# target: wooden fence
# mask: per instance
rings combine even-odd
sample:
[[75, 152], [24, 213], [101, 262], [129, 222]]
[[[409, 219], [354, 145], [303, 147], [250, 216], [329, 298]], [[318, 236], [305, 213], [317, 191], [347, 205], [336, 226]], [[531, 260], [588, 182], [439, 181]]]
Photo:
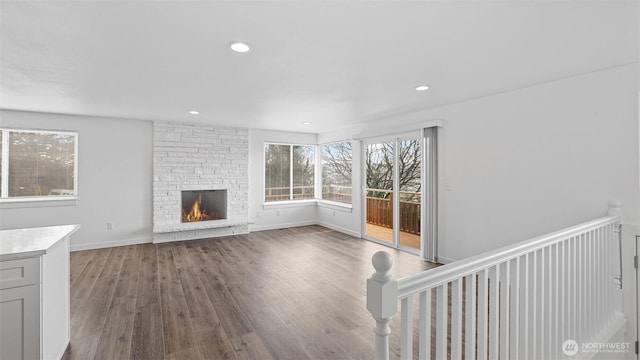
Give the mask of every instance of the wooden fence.
[[[366, 206], [367, 210], [366, 219], [367, 223], [389, 228], [393, 227], [393, 191], [374, 189], [367, 189], [368, 193], [386, 193], [390, 197], [386, 198], [367, 196], [366, 201]], [[406, 232], [420, 236], [420, 202], [412, 201], [401, 201], [399, 202], [400, 210], [400, 231]], [[412, 197], [419, 197], [419, 193], [411, 192], [400, 192], [401, 196]]]

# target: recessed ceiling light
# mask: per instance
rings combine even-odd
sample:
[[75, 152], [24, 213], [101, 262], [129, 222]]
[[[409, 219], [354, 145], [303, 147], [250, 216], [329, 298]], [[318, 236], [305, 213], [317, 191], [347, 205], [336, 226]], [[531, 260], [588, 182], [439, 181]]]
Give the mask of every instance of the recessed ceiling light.
[[415, 87], [415, 90], [420, 91], [424, 91], [429, 89], [430, 87], [427, 85], [420, 85]]
[[310, 121], [303, 121], [303, 124], [306, 125], [310, 125], [313, 123]]
[[195, 115], [199, 115], [201, 113], [199, 112], [194, 110], [190, 110], [192, 111], [189, 111], [189, 114]]
[[242, 53], [247, 52], [251, 49], [250, 48], [249, 44], [242, 42], [232, 42], [228, 44], [232, 50], [236, 52]]

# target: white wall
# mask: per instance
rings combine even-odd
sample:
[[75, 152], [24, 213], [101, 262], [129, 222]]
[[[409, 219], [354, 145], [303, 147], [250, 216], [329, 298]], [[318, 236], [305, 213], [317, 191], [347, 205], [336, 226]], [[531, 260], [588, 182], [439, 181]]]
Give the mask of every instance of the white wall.
[[[394, 126], [406, 128], [411, 124], [419, 125], [433, 119], [442, 119], [445, 125], [441, 132], [442, 183], [440, 198], [440, 257], [458, 259], [594, 218], [603, 214], [610, 198], [623, 201], [623, 215], [625, 223], [640, 223], [638, 205], [638, 64], [589, 74], [420, 112], [392, 117]], [[0, 228], [10, 228], [79, 222], [84, 227], [72, 241], [75, 248], [95, 247], [149, 241], [151, 234], [151, 172], [152, 122], [8, 111], [1, 111], [2, 126], [79, 131], [79, 182], [80, 200], [77, 206], [19, 209], [0, 207]], [[360, 203], [356, 200], [353, 211], [313, 206], [263, 207], [264, 168], [263, 163], [263, 142], [310, 144], [347, 139], [367, 129], [388, 129], [389, 119], [357, 128], [321, 135], [259, 130], [249, 130], [249, 215], [252, 231], [309, 224], [318, 222], [355, 235], [361, 233]], [[354, 194], [359, 194], [360, 166], [359, 147], [354, 143]], [[115, 223], [115, 230], [106, 231], [107, 221]]]
[[[357, 237], [362, 237], [362, 228], [361, 224], [363, 204], [362, 199], [361, 182], [362, 176], [362, 149], [359, 141], [352, 141], [352, 157], [353, 161], [352, 176], [352, 208], [347, 208], [322, 204], [320, 204], [317, 210], [317, 219], [319, 224], [351, 235]], [[334, 139], [319, 139], [321, 143], [349, 140], [348, 138], [336, 138]]]
[[[113, 246], [151, 241], [152, 205], [151, 197], [152, 171], [152, 123], [147, 121], [129, 120], [0, 110], [0, 124], [4, 127], [35, 129], [68, 130], [78, 132], [78, 186], [79, 200], [76, 206], [46, 206], [15, 208], [15, 205], [0, 204], [0, 229], [69, 224], [79, 224], [83, 227], [71, 238], [72, 250]], [[107, 230], [106, 222], [114, 222], [114, 230]]]
[[316, 144], [318, 137], [314, 134], [260, 130], [251, 129], [249, 133], [249, 217], [254, 223], [250, 225], [250, 231], [255, 231], [313, 224], [316, 224], [316, 203], [284, 205], [272, 205], [264, 206], [264, 186], [265, 182], [264, 173], [264, 142], [270, 142], [288, 144]]
[[623, 202], [623, 218], [625, 222], [638, 222], [638, 120], [637, 93], [638, 66], [628, 66], [537, 86], [444, 108], [434, 112], [434, 116], [445, 119], [444, 138], [444, 193], [442, 197], [441, 249], [445, 257], [458, 259], [516, 241], [528, 238], [605, 215], [609, 199], [617, 199]]
[[[445, 123], [439, 135], [441, 164], [439, 256], [445, 259], [459, 259], [605, 215], [609, 199], [617, 199], [623, 202], [623, 218], [625, 222], [639, 223], [638, 143], [638, 68], [637, 64], [575, 77], [416, 113], [392, 117], [394, 126], [406, 128], [407, 124], [415, 123], [416, 127], [428, 120], [441, 119]], [[334, 221], [320, 208], [318, 218], [355, 232], [360, 232], [361, 213], [343, 214], [339, 221]], [[357, 128], [319, 136], [321, 142], [337, 139], [342, 134], [357, 134], [367, 128], [387, 128], [390, 121], [386, 120]]]

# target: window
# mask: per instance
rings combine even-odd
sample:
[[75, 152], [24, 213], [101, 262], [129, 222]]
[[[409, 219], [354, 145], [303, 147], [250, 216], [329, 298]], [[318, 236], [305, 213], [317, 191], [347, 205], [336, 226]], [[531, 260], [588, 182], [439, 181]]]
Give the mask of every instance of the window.
[[350, 142], [339, 142], [337, 143], [325, 144], [321, 146], [322, 176], [322, 199], [327, 200], [351, 204], [352, 200], [351, 189], [352, 191], [352, 146]]
[[315, 187], [314, 179], [315, 157], [315, 145], [288, 145], [265, 143], [265, 202], [292, 200], [314, 199]]
[[77, 133], [27, 130], [0, 129], [1, 138], [0, 143], [0, 182], [1, 186], [0, 197], [4, 199], [12, 198], [76, 196], [77, 171], [76, 166], [77, 142]]

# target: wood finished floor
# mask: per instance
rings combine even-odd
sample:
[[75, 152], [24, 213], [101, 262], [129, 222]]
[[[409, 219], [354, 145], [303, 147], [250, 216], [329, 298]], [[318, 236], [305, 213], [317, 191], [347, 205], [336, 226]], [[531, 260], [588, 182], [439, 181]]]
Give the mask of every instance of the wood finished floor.
[[[400, 277], [437, 266], [412, 255], [339, 233], [320, 226], [308, 226], [298, 228], [257, 232], [245, 235], [155, 245], [149, 244], [76, 252], [71, 254], [71, 332], [70, 359], [328, 359], [372, 359], [374, 345], [373, 320], [366, 309], [365, 280], [374, 272], [369, 259], [377, 250], [386, 250], [393, 255], [395, 263], [391, 273]], [[392, 321], [392, 352], [396, 357], [399, 331], [399, 314]]]

